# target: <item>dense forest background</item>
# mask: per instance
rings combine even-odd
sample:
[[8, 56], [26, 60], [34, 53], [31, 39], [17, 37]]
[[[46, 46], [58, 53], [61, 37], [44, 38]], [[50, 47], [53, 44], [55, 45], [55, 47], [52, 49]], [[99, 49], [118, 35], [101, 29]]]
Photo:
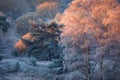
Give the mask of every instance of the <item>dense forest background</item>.
[[120, 0], [0, 0], [0, 80], [120, 80], [120, 75], [119, 77], [120, 69]]

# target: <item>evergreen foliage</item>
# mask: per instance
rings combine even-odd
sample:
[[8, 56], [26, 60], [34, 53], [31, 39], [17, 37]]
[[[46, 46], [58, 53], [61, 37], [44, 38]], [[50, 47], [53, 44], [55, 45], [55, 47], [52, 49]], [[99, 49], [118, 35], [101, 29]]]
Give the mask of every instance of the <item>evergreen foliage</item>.
[[[24, 42], [15, 48], [20, 49], [17, 47], [22, 47], [23, 43], [24, 44], [27, 46], [27, 50], [28, 56], [33, 56], [37, 58], [39, 60], [51, 60], [56, 58], [56, 59], [60, 57], [60, 53], [62, 52], [61, 46], [60, 48], [58, 41], [59, 43], [60, 38], [61, 30], [63, 27], [63, 25], [60, 25], [53, 21], [46, 23], [45, 23], [41, 21], [42, 22], [37, 22], [30, 20], [29, 19], [29, 23], [31, 27], [30, 26], [30, 30], [28, 35], [32, 37], [31, 39], [28, 39], [24, 37], [23, 39], [23, 37], [19, 40], [23, 40], [21, 41]], [[42, 24], [39, 24], [40, 23]]]
[[32, 55], [34, 55], [37, 59], [46, 60], [52, 60], [53, 58], [57, 58], [55, 59], [59, 58], [61, 51], [59, 44], [58, 46], [58, 42], [60, 39], [60, 35], [61, 33], [60, 28], [64, 27], [62, 26], [64, 25], [58, 25], [58, 24], [54, 22], [46, 23], [42, 23], [41, 25], [37, 25], [35, 22], [31, 21], [29, 21], [29, 22], [31, 26], [30, 33], [31, 31], [31, 36], [35, 37], [34, 38], [33, 42], [32, 40], [32, 45], [29, 46], [29, 51], [28, 49], [29, 56]]
[[7, 32], [8, 29], [10, 25], [6, 20], [7, 16], [0, 12], [0, 28], [4, 33]]

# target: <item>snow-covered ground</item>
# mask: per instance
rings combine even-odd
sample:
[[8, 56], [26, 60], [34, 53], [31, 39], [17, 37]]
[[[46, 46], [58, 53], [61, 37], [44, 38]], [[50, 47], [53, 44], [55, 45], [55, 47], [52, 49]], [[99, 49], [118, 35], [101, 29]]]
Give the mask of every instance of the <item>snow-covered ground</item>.
[[20, 58], [12, 58], [4, 59], [1, 61], [0, 62], [0, 80], [52, 80], [53, 76], [51, 73], [51, 71], [47, 66], [53, 62], [47, 61], [40, 61], [42, 62], [36, 61], [36, 65], [32, 65], [31, 62], [32, 61], [28, 58], [24, 57], [23, 58], [19, 57]]

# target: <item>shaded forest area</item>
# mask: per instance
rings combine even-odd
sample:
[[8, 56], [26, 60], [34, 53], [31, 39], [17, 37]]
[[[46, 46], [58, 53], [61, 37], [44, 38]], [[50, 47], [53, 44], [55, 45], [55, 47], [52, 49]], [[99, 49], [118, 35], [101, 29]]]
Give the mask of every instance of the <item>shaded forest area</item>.
[[120, 0], [0, 0], [0, 80], [120, 80], [120, 75], [119, 77], [120, 69]]

